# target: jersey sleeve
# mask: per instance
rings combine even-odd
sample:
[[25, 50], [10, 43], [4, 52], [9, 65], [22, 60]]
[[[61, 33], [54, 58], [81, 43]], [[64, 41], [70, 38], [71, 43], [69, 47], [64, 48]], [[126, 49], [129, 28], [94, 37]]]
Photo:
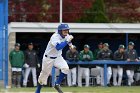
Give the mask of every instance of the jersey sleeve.
[[61, 43], [60, 39], [57, 35], [53, 35], [50, 40], [50, 41], [53, 46], [57, 46], [56, 45]]

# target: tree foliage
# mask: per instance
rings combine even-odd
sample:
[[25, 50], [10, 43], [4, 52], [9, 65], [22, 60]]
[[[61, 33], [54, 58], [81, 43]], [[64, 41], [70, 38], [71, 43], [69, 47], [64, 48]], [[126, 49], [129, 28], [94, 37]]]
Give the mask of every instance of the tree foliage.
[[85, 13], [83, 17], [79, 20], [79, 22], [94, 23], [105, 23], [109, 22], [107, 17], [106, 14], [104, 2], [103, 0], [95, 0], [95, 1], [92, 5], [92, 6], [89, 10], [85, 11]]
[[[63, 0], [63, 22], [73, 22], [100, 23], [112, 22], [117, 23], [115, 22], [123, 23], [128, 22], [133, 23], [140, 22], [140, 0]], [[59, 4], [60, 4], [59, 0], [9, 0], [9, 22], [13, 21], [17, 21], [24, 22], [24, 21], [29, 22], [59, 22], [59, 12], [60, 7]]]
[[109, 0], [105, 0], [108, 1], [107, 5], [108, 16], [110, 20], [110, 22], [121, 22], [126, 23], [124, 22], [129, 23], [135, 23], [140, 22], [140, 0], [111, 0], [111, 2], [109, 2]]

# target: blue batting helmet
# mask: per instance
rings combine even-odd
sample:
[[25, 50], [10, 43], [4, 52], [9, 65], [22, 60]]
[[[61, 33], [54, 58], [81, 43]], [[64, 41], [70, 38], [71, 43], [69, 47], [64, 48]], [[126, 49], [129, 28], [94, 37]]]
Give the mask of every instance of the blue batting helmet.
[[58, 27], [58, 32], [63, 39], [65, 37], [62, 35], [62, 31], [65, 30], [69, 30], [70, 29], [68, 25], [69, 24], [60, 24]]
[[69, 24], [60, 24], [58, 27], [58, 32], [61, 36], [62, 34], [62, 30], [69, 30], [70, 29], [68, 25]]
[[68, 25], [69, 24], [60, 24], [58, 27], [58, 31], [67, 30], [69, 30], [70, 29]]

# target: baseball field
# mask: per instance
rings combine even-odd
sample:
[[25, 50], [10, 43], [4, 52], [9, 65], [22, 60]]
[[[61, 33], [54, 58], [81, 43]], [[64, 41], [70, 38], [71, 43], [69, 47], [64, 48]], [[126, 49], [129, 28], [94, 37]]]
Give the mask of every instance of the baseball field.
[[[64, 87], [62, 88], [64, 92], [65, 93], [140, 93], [140, 86], [126, 87], [127, 86], [123, 87]], [[17, 88], [5, 89], [1, 88], [0, 91], [0, 93], [35, 93], [34, 90], [35, 92], [35, 88]], [[54, 89], [49, 87], [48, 89], [48, 87], [46, 88], [44, 87], [41, 92], [42, 93], [57, 93]]]

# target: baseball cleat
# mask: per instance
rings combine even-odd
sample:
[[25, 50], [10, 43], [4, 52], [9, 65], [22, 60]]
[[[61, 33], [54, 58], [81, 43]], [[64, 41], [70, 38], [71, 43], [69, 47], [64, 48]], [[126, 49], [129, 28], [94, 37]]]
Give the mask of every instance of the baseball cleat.
[[58, 91], [58, 93], [63, 93], [60, 87], [60, 85], [56, 84], [54, 87], [54, 89]]

